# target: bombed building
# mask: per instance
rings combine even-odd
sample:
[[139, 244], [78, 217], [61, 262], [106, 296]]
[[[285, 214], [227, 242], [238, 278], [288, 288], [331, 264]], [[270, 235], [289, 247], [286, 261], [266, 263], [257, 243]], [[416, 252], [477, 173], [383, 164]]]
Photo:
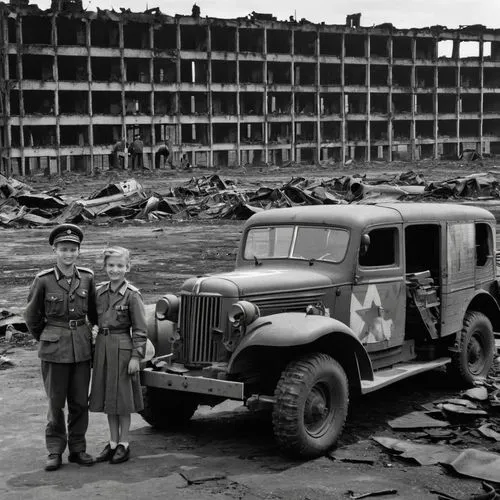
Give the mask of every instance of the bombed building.
[[196, 4], [189, 15], [167, 15], [154, 8], [143, 13], [83, 10], [79, 0], [54, 0], [50, 10], [42, 10], [25, 0], [11, 0], [10, 4], [0, 3], [1, 105], [0, 138], [1, 172], [26, 175], [43, 168], [53, 173], [108, 168], [109, 153], [117, 142], [142, 137], [145, 161], [150, 164], [155, 152], [167, 139], [175, 162], [184, 154], [192, 164], [203, 166], [233, 166], [250, 163], [334, 162], [454, 157], [471, 148], [481, 154], [500, 154], [500, 31], [477, 25], [452, 30], [442, 26], [401, 30], [389, 24], [362, 28], [359, 14], [348, 16], [345, 25], [314, 24], [304, 20], [279, 21], [271, 15], [254, 13], [238, 19], [202, 18]]

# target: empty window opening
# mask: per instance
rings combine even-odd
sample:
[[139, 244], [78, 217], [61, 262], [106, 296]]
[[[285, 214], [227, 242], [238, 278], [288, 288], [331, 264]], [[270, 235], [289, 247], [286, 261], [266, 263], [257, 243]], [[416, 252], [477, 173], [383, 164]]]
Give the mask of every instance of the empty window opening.
[[149, 93], [133, 92], [127, 92], [125, 96], [125, 107], [127, 115], [150, 114], [151, 110], [150, 105], [150, 98]]
[[323, 55], [332, 55], [340, 57], [342, 52], [342, 35], [338, 34], [328, 33], [320, 33], [320, 53]]
[[229, 152], [227, 151], [215, 151], [213, 154], [214, 164], [219, 168], [224, 168], [229, 166]]
[[54, 80], [53, 67], [54, 58], [50, 56], [32, 55], [24, 55], [22, 59], [23, 74], [23, 78], [26, 79], [50, 81]]
[[299, 122], [295, 124], [295, 134], [296, 142], [301, 143], [308, 142], [312, 142], [316, 140], [316, 127], [315, 123], [311, 122]]
[[60, 141], [62, 146], [83, 146], [88, 145], [89, 141], [88, 126], [60, 126]]
[[348, 121], [346, 124], [347, 131], [346, 135], [348, 141], [362, 141], [366, 140], [366, 123], [363, 121]]
[[175, 93], [167, 92], [155, 92], [154, 99], [154, 109], [155, 115], [172, 115], [176, 113], [176, 98]]
[[16, 55], [8, 55], [8, 59], [9, 79], [12, 80], [17, 80], [19, 79], [18, 70], [18, 59]]
[[459, 58], [479, 58], [480, 54], [480, 42], [476, 41], [460, 41], [459, 46]]
[[[12, 126], [11, 129], [11, 146], [15, 148], [20, 147], [20, 127], [18, 126]], [[25, 143], [25, 147], [29, 145]], [[26, 127], [24, 127], [24, 130], [26, 130]]]
[[480, 96], [476, 94], [462, 94], [459, 101], [460, 108], [459, 108], [462, 113], [479, 113], [481, 105]]
[[484, 87], [491, 88], [500, 88], [500, 68], [484, 68]]
[[240, 83], [263, 83], [263, 63], [259, 62], [243, 61], [239, 61], [239, 79]]
[[430, 67], [422, 66], [416, 66], [416, 86], [422, 88], [430, 88], [434, 87], [434, 68]]
[[434, 136], [434, 125], [433, 121], [429, 120], [417, 120], [416, 123], [416, 137], [422, 139], [432, 139]]
[[262, 29], [255, 29], [239, 28], [239, 50], [243, 52], [250, 52], [263, 53], [263, 43], [264, 37]]
[[483, 42], [483, 57], [486, 59], [491, 59], [492, 49], [492, 42], [488, 42]]
[[240, 113], [248, 115], [250, 114], [261, 115], [263, 114], [263, 94], [256, 92], [240, 92]]
[[88, 92], [84, 91], [62, 91], [60, 90], [58, 95], [59, 97], [59, 114], [88, 114]]
[[480, 124], [479, 120], [473, 120], [461, 119], [460, 122], [460, 134], [461, 138], [474, 138], [479, 137], [479, 128]]
[[19, 115], [20, 113], [20, 99], [19, 101], [20, 92], [16, 90], [11, 90], [10, 93], [10, 114], [13, 115]]
[[205, 27], [199, 26], [195, 26], [181, 25], [181, 49], [186, 50], [207, 51], [207, 31]]
[[456, 137], [457, 130], [456, 129], [456, 122], [453, 120], [439, 120], [438, 123], [438, 136], [439, 138], [446, 137]]
[[476, 262], [476, 266], [482, 267], [486, 265], [489, 259], [491, 263], [492, 261], [492, 236], [491, 228], [488, 224], [482, 223], [475, 223], [475, 244]]
[[291, 84], [291, 63], [269, 62], [268, 65], [268, 84]]
[[54, 114], [54, 92], [50, 91], [24, 90], [23, 94], [24, 104], [24, 109], [26, 114], [44, 114], [42, 115]]
[[399, 113], [411, 113], [411, 108], [412, 96], [408, 94], [392, 94], [392, 112], [396, 114]]
[[345, 53], [346, 57], [365, 57], [365, 51], [366, 37], [362, 35], [345, 35]]
[[236, 62], [228, 61], [212, 61], [212, 82], [217, 83], [236, 83]]
[[316, 162], [315, 155], [315, 149], [311, 148], [301, 148], [297, 150], [300, 163], [305, 164], [313, 164]]
[[118, 115], [122, 114], [122, 110], [121, 91], [115, 91], [111, 92], [109, 91], [92, 91], [92, 102], [93, 114], [108, 115]]
[[262, 131], [263, 125], [259, 123], [241, 123], [240, 126], [240, 142], [245, 144], [249, 144], [257, 142], [262, 142], [263, 138], [263, 133]]
[[341, 94], [335, 93], [322, 93], [320, 97], [320, 111], [321, 115], [325, 115], [340, 114]]
[[[405, 243], [406, 255], [405, 262], [406, 266], [405, 270], [406, 274], [428, 271], [435, 280], [435, 284], [439, 284], [440, 268], [440, 226], [433, 224], [417, 225], [408, 226], [405, 230]], [[426, 245], [421, 245], [424, 240]]]
[[286, 144], [291, 142], [291, 136], [292, 132], [290, 123], [274, 123], [270, 122], [268, 129], [268, 139], [270, 143]]
[[453, 55], [454, 44], [453, 40], [441, 40], [439, 41], [438, 42], [438, 57], [441, 58], [447, 58], [451, 59]]
[[295, 93], [295, 113], [300, 114], [306, 114], [311, 115], [316, 114], [316, 95], [313, 93]]
[[154, 48], [161, 50], [169, 50], [176, 49], [177, 45], [176, 26], [175, 24], [162, 24], [164, 25], [154, 27]]
[[433, 39], [425, 38], [416, 38], [416, 59], [434, 60], [435, 57], [436, 43]]
[[412, 59], [412, 49], [411, 47], [412, 43], [412, 39], [407, 37], [393, 37], [393, 57], [401, 59]]
[[367, 101], [366, 94], [357, 94], [353, 93], [351, 94], [345, 94], [345, 113], [363, 114], [366, 113], [366, 107]]
[[86, 23], [82, 20], [75, 20], [62, 17], [57, 17], [57, 39], [58, 45], [77, 45], [81, 46], [86, 45]]
[[237, 110], [236, 106], [236, 102], [237, 94], [234, 92], [229, 93], [227, 92], [213, 92], [212, 95], [212, 113], [218, 115], [235, 115]]
[[127, 22], [124, 26], [123, 30], [124, 34], [124, 48], [141, 49], [146, 49], [150, 48], [149, 24], [133, 22]]
[[154, 81], [157, 83], [175, 83], [177, 80], [177, 68], [175, 60], [165, 59], [154, 59]]
[[371, 93], [370, 98], [370, 109], [372, 113], [383, 114], [387, 114], [388, 110], [388, 94], [380, 93]]
[[370, 135], [372, 141], [387, 141], [387, 123], [382, 121], [370, 121]]
[[181, 81], [184, 83], [201, 83], [203, 84], [207, 82], [207, 61], [199, 61], [181, 60]]
[[17, 27], [16, 19], [12, 18], [8, 18], [8, 43], [16, 43], [16, 39]]
[[121, 126], [117, 125], [93, 125], [93, 139], [95, 145], [112, 145], [121, 140]]
[[430, 159], [434, 158], [434, 145], [432, 144], [422, 144], [418, 146], [418, 148], [420, 159]]
[[457, 72], [456, 68], [450, 67], [438, 67], [438, 87], [457, 87]]
[[316, 65], [308, 63], [296, 63], [294, 66], [294, 81], [295, 85], [315, 85], [316, 81]]
[[317, 36], [315, 32], [311, 31], [294, 31], [294, 53], [302, 55], [316, 55], [316, 44]]
[[22, 16], [22, 36], [23, 44], [31, 44], [52, 45], [52, 30], [51, 17], [44, 18], [37, 16]]
[[200, 114], [206, 114], [208, 110], [207, 103], [207, 94], [203, 92], [197, 92], [193, 93], [185, 92], [180, 92], [180, 110], [181, 114], [189, 115]]
[[393, 123], [393, 136], [396, 141], [407, 142], [410, 140], [411, 131], [411, 122], [408, 120], [394, 120]]
[[364, 86], [366, 85], [366, 66], [362, 65], [347, 64], [345, 67], [345, 85]]
[[216, 27], [211, 27], [211, 51], [227, 51], [234, 52], [236, 45], [236, 28]]
[[236, 143], [237, 139], [237, 124], [213, 124], [213, 139], [214, 143]]
[[97, 58], [95, 57], [91, 59], [92, 80], [96, 81], [113, 82], [121, 82], [121, 67], [119, 58]]
[[[483, 121], [483, 136], [500, 137], [500, 121], [493, 119], [488, 119]], [[492, 142], [491, 148], [498, 147], [500, 143], [495, 143], [494, 147]], [[500, 153], [500, 150], [495, 153], [498, 154]], [[494, 153], [493, 149], [491, 152]]]
[[181, 127], [182, 142], [185, 143], [207, 145], [209, 141], [208, 138], [208, 125], [204, 124], [183, 124]]
[[393, 66], [392, 71], [392, 82], [394, 86], [403, 87], [411, 87], [411, 68], [407, 66]]
[[274, 93], [268, 93], [267, 112], [271, 114], [289, 114], [291, 111], [291, 94], [286, 92], [278, 92]]
[[434, 96], [431, 94], [417, 94], [416, 109], [417, 113], [434, 113]]
[[470, 68], [466, 67], [461, 69], [460, 76], [460, 83], [463, 88], [478, 88], [480, 85], [480, 81], [479, 68]]
[[381, 229], [374, 229], [368, 232], [370, 242], [367, 249], [360, 249], [359, 256], [359, 264], [364, 267], [387, 266], [396, 264], [396, 260], [398, 244], [398, 230], [395, 228], [383, 228]]
[[45, 126], [27, 126], [23, 127], [24, 135], [24, 143], [25, 147], [45, 147], [49, 146], [51, 147], [56, 145], [56, 126]]
[[370, 82], [371, 86], [387, 86], [388, 82], [388, 66], [380, 65], [370, 65]]
[[484, 94], [483, 99], [484, 99], [483, 103], [484, 109], [483, 108], [484, 113], [496, 113], [500, 112], [500, 94]]
[[291, 49], [291, 31], [279, 30], [267, 30], [267, 53], [290, 53]]
[[59, 80], [74, 81], [88, 81], [87, 58], [83, 57], [67, 56], [59, 56], [57, 60]]
[[91, 31], [91, 45], [95, 47], [101, 47], [110, 48], [119, 46], [119, 32], [118, 23], [109, 21], [92, 20], [90, 25]]
[[341, 64], [330, 64], [322, 63], [320, 66], [320, 81], [321, 85], [341, 85]]
[[322, 142], [336, 142], [340, 141], [341, 137], [341, 124], [338, 122], [321, 122], [321, 126], [320, 128], [321, 132], [321, 136]]
[[149, 59], [135, 58], [125, 58], [125, 70], [126, 76], [125, 81], [131, 82], [148, 83], [150, 79]]
[[389, 41], [388, 37], [378, 36], [370, 36], [370, 55], [377, 57], [388, 57], [388, 41]]

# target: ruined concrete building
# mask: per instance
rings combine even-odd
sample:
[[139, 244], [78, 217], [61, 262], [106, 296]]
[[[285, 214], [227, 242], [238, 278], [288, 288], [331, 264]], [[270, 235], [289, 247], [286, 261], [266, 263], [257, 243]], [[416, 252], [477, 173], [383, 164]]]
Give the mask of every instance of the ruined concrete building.
[[169, 138], [176, 161], [185, 153], [192, 164], [225, 166], [263, 162], [279, 164], [289, 161], [312, 163], [322, 161], [417, 159], [456, 155], [469, 148], [481, 153], [500, 153], [500, 31], [472, 25], [453, 30], [442, 26], [402, 30], [387, 24], [368, 28], [360, 26], [358, 14], [347, 17], [346, 25], [311, 24], [305, 20], [280, 22], [274, 16], [254, 13], [239, 19], [204, 18], [195, 7], [191, 15], [164, 16], [157, 8], [143, 13], [83, 10], [78, 0], [55, 0], [50, 10], [43, 11], [24, 0], [12, 0], [10, 4], [0, 3], [1, 77], [1, 170], [6, 173], [29, 174], [43, 167], [52, 172], [107, 168], [109, 154], [117, 141], [141, 136], [145, 146], [145, 161], [150, 164], [155, 151]]

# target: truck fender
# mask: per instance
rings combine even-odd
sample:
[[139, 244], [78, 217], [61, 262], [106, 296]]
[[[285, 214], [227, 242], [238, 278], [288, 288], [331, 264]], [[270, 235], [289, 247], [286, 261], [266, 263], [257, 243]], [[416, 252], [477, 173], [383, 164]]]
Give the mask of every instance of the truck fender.
[[481, 312], [487, 316], [491, 322], [495, 332], [500, 332], [500, 308], [498, 303], [491, 294], [483, 290], [477, 290], [470, 302], [467, 308], [467, 311], [475, 310], [476, 311]]
[[343, 349], [352, 349], [355, 354], [361, 379], [366, 380], [373, 380], [373, 371], [371, 361], [364, 347], [352, 330], [343, 323], [331, 317], [315, 315], [309, 315], [297, 312], [284, 312], [259, 318], [248, 327], [247, 332], [233, 354], [228, 366], [228, 370], [230, 374], [239, 361], [245, 354], [245, 350], [251, 347], [281, 347], [285, 348], [310, 344], [321, 339], [326, 341], [332, 346], [337, 346]]
[[147, 334], [154, 346], [156, 356], [168, 354], [171, 352], [172, 344], [177, 334], [177, 324], [168, 320], [158, 320], [155, 315], [155, 310], [156, 306], [152, 304], [145, 305], [147, 329]]

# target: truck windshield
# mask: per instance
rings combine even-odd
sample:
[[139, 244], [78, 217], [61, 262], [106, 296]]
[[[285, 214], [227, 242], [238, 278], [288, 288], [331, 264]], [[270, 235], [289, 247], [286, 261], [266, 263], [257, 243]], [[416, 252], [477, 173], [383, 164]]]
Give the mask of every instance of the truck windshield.
[[268, 259], [287, 258], [307, 260], [319, 260], [333, 262], [338, 262], [342, 261], [346, 253], [349, 240], [349, 230], [337, 228], [294, 226], [277, 226], [275, 227], [263, 227], [253, 228], [248, 232], [244, 252], [244, 259], [250, 260], [255, 258], [260, 259]]

